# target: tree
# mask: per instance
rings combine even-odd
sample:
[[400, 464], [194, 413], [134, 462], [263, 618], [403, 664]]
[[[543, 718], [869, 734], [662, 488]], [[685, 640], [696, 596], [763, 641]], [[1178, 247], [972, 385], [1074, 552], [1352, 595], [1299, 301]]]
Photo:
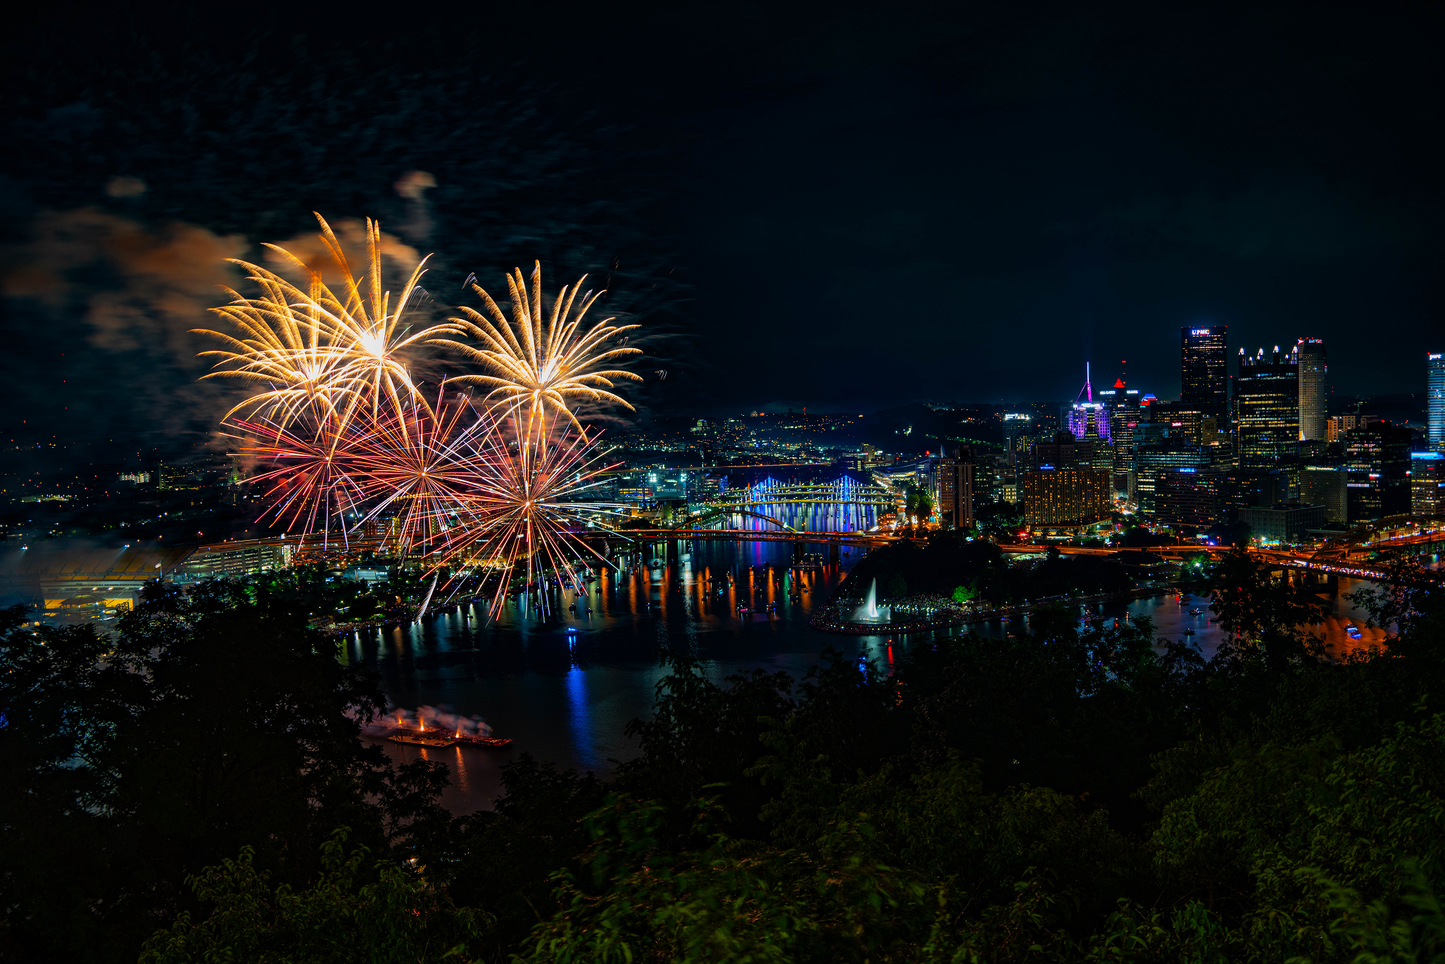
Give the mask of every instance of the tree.
[[1320, 651], [1319, 640], [1309, 634], [1306, 627], [1318, 624], [1326, 613], [1326, 604], [1305, 587], [1293, 585], [1286, 575], [1276, 579], [1242, 547], [1234, 547], [1216, 566], [1211, 594], [1213, 608], [1230, 639], [1221, 650], [1227, 658], [1246, 659], [1261, 658], [1276, 670], [1287, 663], [1317, 656]]
[[209, 914], [195, 922], [187, 911], [169, 928], [158, 931], [146, 943], [139, 964], [200, 964], [214, 960], [295, 962], [299, 964], [388, 964], [401, 961], [475, 961], [489, 917], [478, 910], [455, 907], [447, 897], [430, 887], [423, 876], [387, 859], [367, 865], [368, 849], [362, 846], [346, 852], [347, 831], [342, 827], [321, 845], [321, 873], [306, 887], [298, 890], [284, 883], [272, 887], [268, 874], [255, 869], [253, 848], [243, 847], [238, 857], [206, 868], [186, 881]]
[[284, 883], [299, 883], [315, 870], [319, 843], [338, 826], [350, 826], [359, 840], [376, 851], [426, 858], [437, 852], [449, 833], [450, 816], [436, 804], [446, 769], [423, 761], [393, 768], [378, 748], [360, 742], [360, 722], [384, 708], [374, 677], [338, 661], [334, 640], [313, 628], [307, 609], [262, 588], [221, 581], [194, 586], [188, 594], [154, 582], [111, 639], [83, 629], [27, 630], [11, 610], [0, 645], [0, 704], [7, 714], [0, 730], [0, 759], [26, 777], [5, 784], [0, 803], [5, 818], [0, 885], [10, 944], [78, 960], [131, 959], [145, 935], [189, 906], [181, 884], [188, 875], [251, 846], [257, 866]]

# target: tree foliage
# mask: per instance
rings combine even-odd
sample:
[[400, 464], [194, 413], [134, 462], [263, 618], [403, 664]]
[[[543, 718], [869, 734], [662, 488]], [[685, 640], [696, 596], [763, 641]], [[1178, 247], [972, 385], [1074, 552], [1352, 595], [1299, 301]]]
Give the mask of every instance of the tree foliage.
[[[508, 767], [496, 810], [451, 823], [434, 812], [435, 774], [389, 770], [358, 748], [354, 724], [376, 697], [362, 676], [340, 665], [291, 604], [219, 585], [185, 599], [157, 593], [111, 642], [84, 630], [32, 631], [12, 612], [5, 633], [5, 714], [0, 750], [18, 780], [3, 802], [7, 953], [19, 958], [56, 945], [78, 960], [124, 960], [152, 931], [147, 960], [829, 961], [1314, 962], [1438, 961], [1445, 952], [1445, 716], [1440, 577], [1401, 565], [1386, 589], [1361, 600], [1393, 631], [1384, 650], [1332, 660], [1306, 631], [1321, 601], [1237, 553], [1218, 566], [1212, 594], [1234, 641], [1215, 659], [1154, 639], [1150, 625], [1082, 626], [1071, 609], [1038, 610], [1028, 630], [1000, 640], [968, 636], [916, 641], [890, 670], [832, 652], [802, 680], [761, 671], [713, 681], [695, 659], [668, 653], [652, 716], [629, 727], [642, 749], [608, 784], [526, 758]], [[286, 671], [284, 677], [242, 665], [246, 645]], [[338, 827], [350, 826], [358, 847], [344, 848]]]

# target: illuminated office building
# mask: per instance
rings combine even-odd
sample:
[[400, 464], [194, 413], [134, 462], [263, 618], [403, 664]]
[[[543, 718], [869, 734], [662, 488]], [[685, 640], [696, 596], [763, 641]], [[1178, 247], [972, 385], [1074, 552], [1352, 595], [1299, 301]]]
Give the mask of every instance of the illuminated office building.
[[1445, 517], [1445, 453], [1433, 451], [1411, 452], [1411, 514], [1418, 516]]
[[1126, 390], [1121, 379], [1106, 401], [1110, 409], [1110, 418], [1114, 482], [1115, 490], [1132, 498], [1130, 487], [1130, 474], [1134, 467], [1134, 433], [1140, 418], [1139, 390]]
[[1297, 453], [1299, 438], [1299, 366], [1297, 353], [1281, 354], [1277, 345], [1272, 355], [1266, 356], [1262, 348], [1255, 357], [1246, 356], [1241, 348], [1239, 372], [1235, 382], [1235, 413], [1238, 429], [1239, 463], [1243, 468], [1268, 468]]
[[937, 510], [945, 522], [956, 528], [963, 529], [971, 527], [974, 521], [974, 488], [976, 464], [969, 448], [963, 447], [955, 455], [938, 460], [934, 467], [937, 497]]
[[1343, 441], [1344, 435], [1349, 431], [1359, 426], [1363, 421], [1360, 416], [1353, 414], [1329, 416], [1326, 421], [1326, 438], [1327, 442]]
[[1163, 470], [1154, 477], [1153, 508], [1156, 521], [1177, 528], [1201, 529], [1212, 525], [1218, 520], [1221, 473], [1207, 467], [1179, 466]]
[[1352, 523], [1377, 520], [1383, 517], [1408, 513], [1411, 509], [1410, 450], [1412, 434], [1408, 428], [1392, 426], [1388, 422], [1380, 421], [1366, 424], [1347, 433], [1345, 440], [1344, 460], [1347, 471], [1348, 522]]
[[1445, 452], [1445, 353], [1429, 353], [1427, 357], [1427, 367], [1428, 446], [1430, 451]]
[[1036, 423], [1033, 414], [1022, 412], [1002, 412], [1001, 417], [1003, 441], [1007, 454], [1007, 463], [1010, 468], [1017, 464], [1020, 452], [1027, 452], [1029, 440], [1036, 430]]
[[1203, 328], [1181, 328], [1181, 391], [1180, 400], [1182, 407], [1216, 419], [1217, 424], [1227, 424], [1228, 414], [1227, 325]]
[[1327, 364], [1325, 347], [1322, 338], [1306, 337], [1298, 340], [1296, 347], [1299, 369], [1299, 412], [1300, 440], [1322, 440], [1326, 438]]
[[1055, 468], [1047, 465], [1024, 474], [1021, 485], [1025, 521], [1034, 526], [1077, 526], [1091, 524], [1107, 518], [1112, 510], [1112, 485], [1109, 473], [1088, 468]]
[[1141, 516], [1152, 517], [1158, 512], [1155, 497], [1159, 478], [1167, 472], [1183, 468], [1200, 469], [1210, 466], [1210, 455], [1208, 451], [1192, 445], [1181, 435], [1170, 435], [1168, 426], [1149, 425], [1146, 431], [1136, 436], [1134, 460], [1134, 501]]
[[1214, 419], [1197, 410], [1188, 407], [1182, 402], [1154, 401], [1146, 411], [1150, 424], [1160, 424], [1169, 426], [1171, 435], [1181, 435], [1193, 445], [1203, 444], [1204, 426], [1205, 421], [1213, 423]]
[[1347, 470], [1342, 466], [1320, 465], [1305, 465], [1301, 469], [1300, 498], [1301, 503], [1324, 506], [1326, 521], [1330, 523], [1344, 523], [1348, 521], [1347, 482]]
[[1094, 437], [1108, 443], [1113, 435], [1108, 408], [1101, 402], [1075, 402], [1068, 414], [1069, 429], [1077, 438]]

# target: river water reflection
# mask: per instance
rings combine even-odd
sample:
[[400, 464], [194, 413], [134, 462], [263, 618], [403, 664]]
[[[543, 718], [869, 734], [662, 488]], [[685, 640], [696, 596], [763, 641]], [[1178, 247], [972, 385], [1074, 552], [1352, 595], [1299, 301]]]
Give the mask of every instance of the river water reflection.
[[[657, 683], [665, 674], [653, 655], [662, 646], [703, 658], [712, 679], [755, 668], [803, 675], [828, 645], [850, 656], [867, 655], [887, 666], [907, 647], [930, 641], [929, 635], [854, 637], [822, 633], [807, 625], [812, 607], [826, 602], [863, 550], [846, 549], [830, 564], [827, 546], [808, 544], [805, 551], [822, 553], [823, 565], [810, 569], [792, 569], [792, 546], [773, 542], [678, 542], [656, 545], [619, 572], [604, 572], [572, 613], [573, 593], [566, 593], [557, 614], [545, 621], [510, 602], [495, 623], [470, 607], [407, 626], [356, 634], [346, 644], [347, 658], [379, 671], [384, 692], [395, 706], [411, 710], [427, 705], [485, 718], [498, 735], [515, 739], [506, 751], [457, 746], [438, 750], [381, 741], [391, 758], [403, 762], [420, 757], [447, 762], [454, 781], [442, 801], [457, 814], [489, 807], [500, 791], [500, 766], [523, 753], [604, 776], [638, 749], [623, 733], [628, 721], [649, 713]], [[1209, 657], [1222, 638], [1205, 599], [1168, 596], [1090, 607], [1108, 622], [1124, 616], [1152, 618], [1159, 637], [1190, 641]], [[1346, 636], [1346, 620], [1365, 621], [1343, 597], [1356, 585], [1342, 579], [1334, 617], [1324, 626], [1327, 642], [1338, 649], [1361, 645]], [[982, 636], [999, 638], [1016, 624], [993, 622], [973, 625]], [[1380, 637], [1379, 631], [1365, 629], [1365, 644]]]

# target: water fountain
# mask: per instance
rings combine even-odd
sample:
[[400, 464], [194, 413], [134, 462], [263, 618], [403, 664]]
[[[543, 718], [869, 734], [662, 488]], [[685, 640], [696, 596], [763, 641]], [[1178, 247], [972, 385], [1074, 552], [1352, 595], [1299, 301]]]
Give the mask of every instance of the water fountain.
[[876, 577], [871, 582], [865, 602], [855, 610], [851, 618], [851, 622], [863, 624], [887, 624], [891, 622], [891, 606], [878, 606], [876, 599]]

